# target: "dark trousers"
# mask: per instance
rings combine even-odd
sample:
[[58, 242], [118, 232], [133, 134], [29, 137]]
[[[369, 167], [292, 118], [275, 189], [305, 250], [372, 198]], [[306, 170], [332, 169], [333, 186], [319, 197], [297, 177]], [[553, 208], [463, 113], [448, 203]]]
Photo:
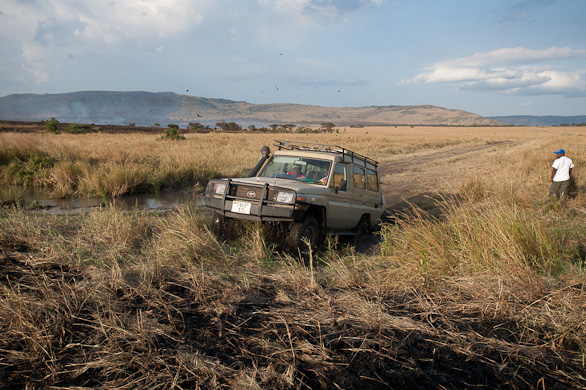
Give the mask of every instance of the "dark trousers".
[[559, 193], [559, 200], [564, 199], [568, 196], [569, 180], [565, 180], [567, 181], [556, 182], [556, 181], [552, 182], [549, 191], [549, 198], [550, 200], [554, 197]]

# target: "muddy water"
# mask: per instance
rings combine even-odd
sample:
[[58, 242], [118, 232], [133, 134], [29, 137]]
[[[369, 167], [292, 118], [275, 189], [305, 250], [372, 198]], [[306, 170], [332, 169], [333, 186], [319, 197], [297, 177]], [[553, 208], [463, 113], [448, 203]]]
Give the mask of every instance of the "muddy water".
[[115, 207], [122, 210], [141, 210], [158, 212], [162, 212], [176, 209], [183, 205], [188, 205], [198, 206], [202, 204], [201, 194], [179, 191], [170, 191], [153, 194], [140, 194], [121, 197], [113, 199], [95, 198], [68, 198], [64, 199], [54, 198], [38, 193], [31, 193], [26, 195], [26, 202], [32, 209], [44, 212], [56, 214], [83, 212], [88, 212], [94, 209], [102, 207]]

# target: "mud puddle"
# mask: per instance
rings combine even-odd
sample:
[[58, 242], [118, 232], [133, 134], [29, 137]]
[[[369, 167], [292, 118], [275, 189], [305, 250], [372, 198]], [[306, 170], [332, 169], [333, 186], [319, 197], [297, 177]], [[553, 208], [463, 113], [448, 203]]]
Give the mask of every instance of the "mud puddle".
[[52, 214], [61, 214], [81, 212], [87, 212], [102, 207], [114, 207], [118, 209], [130, 211], [139, 210], [158, 212], [162, 212], [174, 210], [183, 205], [188, 204], [196, 206], [200, 206], [202, 202], [201, 194], [182, 191], [166, 191], [154, 194], [138, 194], [111, 199], [97, 198], [52, 198], [46, 195], [35, 193], [27, 194], [26, 201], [31, 209]]

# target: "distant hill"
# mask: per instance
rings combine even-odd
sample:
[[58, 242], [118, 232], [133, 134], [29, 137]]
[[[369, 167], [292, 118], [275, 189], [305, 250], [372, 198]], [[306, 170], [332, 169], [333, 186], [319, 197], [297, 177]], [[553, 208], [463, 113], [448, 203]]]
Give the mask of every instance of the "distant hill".
[[16, 94], [0, 97], [0, 119], [9, 120], [32, 121], [39, 121], [54, 117], [61, 122], [127, 125], [131, 123], [150, 125], [157, 123], [167, 126], [169, 119], [168, 115], [181, 109], [183, 97], [173, 93], [122, 92], [89, 91], [58, 94]]
[[494, 116], [490, 118], [509, 125], [518, 126], [558, 126], [566, 124], [569, 125], [586, 123], [586, 115], [578, 116], [535, 116], [520, 115], [516, 116]]
[[319, 106], [281, 103], [269, 104], [252, 104], [246, 102], [207, 98], [164, 92], [157, 93], [141, 92], [86, 91], [58, 94], [16, 94], [0, 97], [0, 120], [39, 121], [54, 117], [63, 122], [126, 125], [132, 123], [138, 126], [151, 126], [157, 123], [165, 127], [168, 123], [185, 125], [191, 122], [213, 125], [220, 121], [235, 122], [243, 126], [253, 124], [259, 126], [288, 123], [307, 126], [331, 121], [338, 126], [363, 125], [418, 125], [441, 126], [493, 126], [503, 125], [496, 120], [483, 117], [468, 112], [428, 105], [414, 106], [325, 107]]

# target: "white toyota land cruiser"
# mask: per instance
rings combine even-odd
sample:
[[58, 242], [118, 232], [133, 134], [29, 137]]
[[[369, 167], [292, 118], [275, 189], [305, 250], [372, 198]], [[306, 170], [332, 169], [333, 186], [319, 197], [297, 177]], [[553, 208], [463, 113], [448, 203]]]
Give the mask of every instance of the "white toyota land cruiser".
[[231, 229], [235, 220], [247, 220], [267, 223], [285, 232], [285, 243], [290, 250], [308, 252], [307, 241], [313, 250], [323, 235], [359, 234], [371, 230], [378, 222], [385, 208], [385, 201], [382, 194], [377, 162], [367, 157], [341, 147], [292, 141], [275, 141], [276, 151], [271, 155], [268, 146], [262, 148], [263, 157], [246, 178], [213, 179], [208, 183], [204, 197], [205, 206], [215, 211], [213, 225], [219, 231]]

